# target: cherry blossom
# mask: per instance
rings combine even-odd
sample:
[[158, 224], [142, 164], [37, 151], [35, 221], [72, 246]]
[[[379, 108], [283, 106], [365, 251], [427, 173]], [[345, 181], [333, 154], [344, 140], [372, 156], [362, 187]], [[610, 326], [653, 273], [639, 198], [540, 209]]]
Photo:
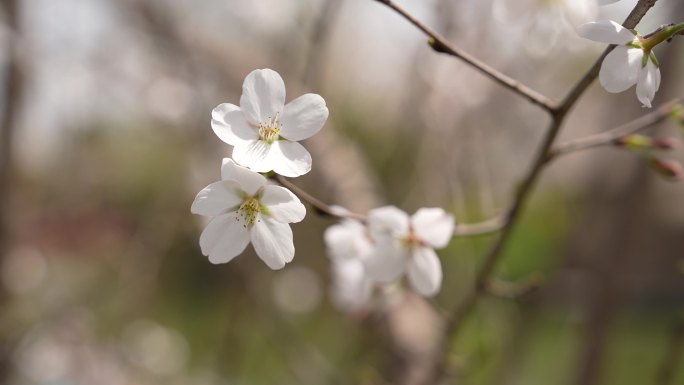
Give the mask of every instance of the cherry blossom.
[[661, 77], [658, 62], [650, 47], [644, 45], [641, 36], [611, 20], [600, 21], [587, 23], [579, 26], [577, 30], [579, 35], [587, 39], [604, 43], [618, 45], [605, 58], [600, 69], [599, 78], [601, 84], [608, 92], [615, 93], [623, 92], [635, 84], [637, 97], [644, 107], [651, 107], [651, 103], [660, 85]]
[[332, 285], [332, 294], [333, 302], [344, 311], [356, 311], [364, 308], [370, 301], [373, 287], [373, 283], [366, 271], [364, 260], [370, 256], [373, 250], [373, 245], [366, 227], [359, 221], [348, 219], [330, 227], [324, 233], [325, 243], [331, 262], [333, 284]]
[[296, 196], [286, 188], [267, 184], [267, 180], [264, 176], [236, 164], [230, 159], [224, 157], [221, 172], [222, 180], [209, 185], [199, 192], [191, 207], [193, 213], [213, 218], [201, 234], [199, 243], [203, 254], [209, 257], [209, 261], [215, 264], [228, 262], [244, 251], [247, 245], [251, 242], [257, 255], [272, 269], [280, 269], [293, 259], [295, 250], [293, 243], [293, 236], [289, 224], [299, 222], [304, 218], [306, 211], [304, 206]]
[[244, 81], [239, 106], [228, 103], [219, 104], [212, 112], [212, 128], [220, 139], [233, 146], [232, 158], [239, 164], [257, 172], [274, 171], [282, 176], [295, 177], [308, 173], [311, 169], [312, 161], [310, 154], [298, 141], [309, 138], [320, 130], [325, 122], [329, 113], [323, 98], [316, 94], [304, 94], [285, 105], [285, 88], [283, 80], [278, 73], [270, 69], [258, 69], [248, 74]]
[[371, 210], [368, 214], [368, 225], [370, 233], [375, 243], [375, 248], [372, 254], [364, 260], [368, 272], [371, 278], [380, 282], [387, 283], [394, 281], [406, 273], [410, 284], [415, 291], [424, 296], [432, 296], [436, 294], [441, 286], [442, 276], [441, 264], [437, 255], [433, 249], [446, 247], [452, 235], [454, 227], [454, 217], [440, 208], [422, 208], [410, 217], [403, 211], [393, 206], [386, 206]]

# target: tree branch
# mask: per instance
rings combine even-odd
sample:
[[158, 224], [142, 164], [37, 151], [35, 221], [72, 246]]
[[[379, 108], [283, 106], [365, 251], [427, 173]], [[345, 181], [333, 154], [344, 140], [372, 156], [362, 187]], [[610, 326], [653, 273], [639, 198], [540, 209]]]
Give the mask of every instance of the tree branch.
[[627, 135], [641, 131], [661, 122], [667, 118], [674, 108], [680, 105], [680, 99], [674, 99], [651, 112], [625, 124], [607, 131], [558, 144], [551, 151], [549, 156], [550, 160], [554, 159], [562, 155], [570, 153], [607, 145], [614, 145], [615, 141]]
[[403, 8], [391, 0], [375, 0], [394, 10], [412, 24], [426, 34], [429, 38], [429, 45], [437, 52], [444, 53], [460, 59], [482, 73], [501, 85], [519, 95], [550, 113], [557, 108], [556, 102], [517, 80], [506, 75], [451, 44], [445, 38], [410, 14]]
[[[519, 219], [520, 214], [544, 168], [552, 158], [552, 146], [561, 128], [567, 114], [575, 104], [579, 98], [598, 75], [599, 69], [603, 59], [615, 46], [609, 46], [591, 68], [572, 89], [563, 101], [557, 106], [551, 106], [550, 111], [552, 119], [546, 134], [530, 169], [517, 189], [512, 203], [506, 215], [503, 227], [499, 237], [494, 243], [485, 257], [483, 264], [477, 274], [473, 288], [453, 311], [446, 324], [441, 344], [433, 370], [425, 378], [424, 384], [434, 384], [447, 373], [447, 357], [451, 347], [451, 343], [459, 331], [464, 319], [471, 313], [481, 296], [487, 292], [488, 283], [496, 265]], [[657, 0], [640, 0], [623, 24], [627, 28], [634, 28], [650, 8], [655, 4]]]

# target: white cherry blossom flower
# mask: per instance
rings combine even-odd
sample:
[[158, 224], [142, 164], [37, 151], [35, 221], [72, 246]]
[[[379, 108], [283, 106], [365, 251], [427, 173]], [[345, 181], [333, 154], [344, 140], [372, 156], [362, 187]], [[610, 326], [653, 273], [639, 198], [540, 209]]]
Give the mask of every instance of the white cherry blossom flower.
[[372, 255], [365, 260], [367, 271], [372, 278], [381, 282], [390, 282], [399, 278], [402, 274], [407, 273], [409, 282], [415, 291], [424, 296], [433, 296], [440, 290], [442, 278], [442, 270], [440, 261], [434, 250], [446, 247], [452, 235], [454, 227], [454, 217], [440, 208], [422, 208], [410, 217], [404, 212], [392, 205], [371, 210], [368, 214], [368, 224], [371, 235], [375, 243], [375, 249]]
[[244, 251], [247, 245], [251, 242], [258, 256], [272, 269], [280, 269], [293, 259], [294, 253], [293, 236], [289, 224], [299, 222], [304, 218], [306, 211], [304, 206], [296, 196], [286, 188], [268, 184], [265, 177], [235, 163], [230, 159], [224, 157], [221, 172], [222, 180], [211, 184], [199, 192], [191, 207], [192, 213], [213, 217], [200, 236], [200, 246], [203, 254], [209, 257], [209, 261], [215, 264], [228, 262]]
[[611, 20], [604, 20], [581, 25], [577, 29], [579, 35], [587, 39], [608, 44], [617, 44], [616, 48], [607, 55], [602, 64], [599, 75], [600, 84], [609, 92], [614, 93], [623, 92], [635, 84], [637, 97], [644, 107], [651, 107], [651, 103], [660, 85], [661, 77], [657, 59], [650, 49], [644, 47], [639, 35]]
[[322, 97], [316, 94], [304, 94], [285, 105], [285, 88], [283, 80], [278, 73], [270, 69], [253, 70], [245, 79], [239, 106], [228, 103], [219, 104], [212, 112], [212, 128], [220, 139], [234, 147], [232, 157], [237, 163], [257, 172], [274, 171], [282, 176], [293, 177], [303, 175], [310, 171], [312, 163], [310, 154], [298, 141], [309, 138], [321, 129], [328, 116], [328, 110]]
[[372, 295], [373, 283], [368, 275], [363, 261], [371, 255], [373, 247], [367, 228], [359, 221], [348, 219], [330, 227], [323, 234], [329, 257], [332, 261], [332, 297], [334, 304], [342, 310], [350, 312], [361, 310], [369, 304]]

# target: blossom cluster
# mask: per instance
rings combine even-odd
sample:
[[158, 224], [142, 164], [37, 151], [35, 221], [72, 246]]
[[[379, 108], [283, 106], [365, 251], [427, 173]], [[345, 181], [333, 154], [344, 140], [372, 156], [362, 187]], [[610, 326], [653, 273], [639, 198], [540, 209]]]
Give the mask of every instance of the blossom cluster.
[[[293, 260], [295, 252], [290, 224], [302, 221], [306, 213], [305, 207], [296, 195], [286, 188], [272, 184], [260, 173], [273, 172], [286, 177], [299, 176], [311, 171], [312, 161], [310, 154], [298, 141], [312, 136], [322, 128], [328, 116], [328, 110], [322, 96], [307, 93], [285, 105], [285, 84], [278, 73], [267, 68], [251, 72], [245, 79], [239, 106], [228, 103], [219, 104], [212, 112], [211, 128], [220, 139], [233, 147], [232, 158], [224, 158], [221, 168], [221, 180], [205, 187], [196, 197], [191, 207], [191, 212], [212, 218], [200, 236], [200, 250], [215, 264], [228, 262], [244, 251], [250, 242], [258, 256], [272, 269], [280, 269]], [[371, 295], [373, 284], [394, 282], [405, 273], [412, 288], [422, 295], [431, 296], [437, 293], [441, 285], [442, 275], [441, 265], [434, 249], [445, 247], [453, 234], [454, 218], [440, 208], [422, 208], [411, 217], [393, 205], [370, 210], [366, 225], [348, 219], [326, 231], [325, 239], [333, 261], [333, 271], [336, 277], [336, 291], [341, 303], [361, 303]]]
[[221, 170], [221, 181], [210, 184], [197, 195], [191, 207], [193, 213], [212, 218], [200, 236], [200, 245], [202, 252], [213, 263], [225, 263], [242, 253], [251, 241], [257, 255], [272, 269], [280, 269], [294, 258], [293, 235], [289, 224], [299, 222], [305, 217], [306, 209], [299, 199], [289, 190], [281, 186], [271, 185], [261, 173], [272, 171], [284, 176], [295, 177], [310, 172], [312, 162], [310, 154], [298, 141], [312, 136], [322, 128], [328, 116], [328, 110], [322, 97], [315, 94], [305, 94], [285, 105], [285, 84], [278, 73], [269, 69], [253, 70], [245, 79], [239, 106], [228, 103], [219, 104], [212, 112], [211, 127], [217, 136], [224, 142], [233, 146], [232, 159], [224, 158]]
[[363, 307], [371, 297], [373, 285], [391, 283], [406, 275], [410, 286], [418, 293], [424, 296], [433, 296], [439, 291], [442, 281], [442, 270], [440, 261], [435, 251], [447, 246], [454, 230], [454, 217], [440, 208], [420, 208], [412, 217], [395, 206], [383, 206], [369, 211], [366, 225], [356, 220], [347, 219], [327, 229], [324, 237], [329, 255], [333, 263], [334, 291], [335, 298], [340, 306], [352, 310]]

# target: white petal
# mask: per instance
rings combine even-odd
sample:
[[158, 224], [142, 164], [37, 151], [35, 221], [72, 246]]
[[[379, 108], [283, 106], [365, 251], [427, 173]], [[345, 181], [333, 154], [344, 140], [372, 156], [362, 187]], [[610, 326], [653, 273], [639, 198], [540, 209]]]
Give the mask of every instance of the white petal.
[[440, 261], [433, 249], [425, 247], [420, 247], [415, 249], [411, 258], [408, 264], [408, 277], [412, 287], [421, 295], [430, 297], [436, 294], [440, 289], [442, 281], [442, 270]]
[[324, 232], [324, 239], [329, 256], [333, 259], [362, 259], [367, 257], [372, 251], [373, 247], [367, 234], [365, 226], [356, 220], [344, 220], [342, 223], [331, 226]]
[[268, 185], [264, 187], [262, 198], [261, 196], [260, 203], [268, 208], [269, 216], [279, 222], [286, 223], [293, 223], [300, 222], [305, 217], [306, 209], [299, 199], [289, 190], [280, 186]]
[[617, 2], [621, 0], [598, 0], [598, 4], [601, 5], [605, 5]]
[[624, 91], [629, 88], [637, 82], [637, 78], [643, 55], [643, 50], [635, 48], [617, 47], [607, 55], [602, 64], [599, 75], [599, 79], [602, 86], [609, 92], [616, 93]]
[[307, 173], [311, 170], [312, 162], [311, 156], [307, 150], [299, 143], [286, 140], [280, 140], [274, 142], [271, 146], [270, 162], [273, 170], [278, 174], [288, 177], [295, 177], [303, 175]]
[[602, 20], [604, 21], [591, 22], [581, 25], [577, 29], [577, 33], [582, 37], [590, 40], [610, 44], [624, 45], [634, 40], [635, 36], [633, 32], [619, 24], [611, 20]]
[[228, 262], [238, 255], [243, 252], [249, 242], [249, 235], [247, 230], [236, 218], [237, 213], [229, 213], [229, 214], [217, 216], [209, 223], [200, 236], [199, 242], [203, 254], [209, 256], [209, 261], [215, 264]]
[[235, 162], [250, 169], [255, 172], [267, 172], [273, 170], [270, 153], [273, 145], [267, 143], [261, 140], [257, 140], [246, 143], [246, 145], [236, 146], [233, 148], [232, 157]]
[[216, 107], [212, 112], [211, 126], [216, 135], [224, 142], [233, 146], [243, 144], [247, 141], [258, 139], [259, 137], [257, 130], [250, 126], [245, 117], [241, 109], [237, 106], [227, 103], [223, 103]]
[[332, 271], [333, 279], [332, 296], [334, 303], [344, 311], [355, 311], [367, 305], [372, 295], [372, 283], [366, 273], [365, 268], [359, 259], [344, 259], [342, 260], [337, 260], [332, 263]]
[[293, 243], [293, 237], [291, 229], [289, 225], [267, 218], [263, 217], [256, 222], [250, 231], [251, 238], [253, 246], [258, 256], [273, 270], [280, 269], [293, 259], [295, 250]]
[[288, 103], [284, 108], [283, 114], [280, 120], [281, 124], [281, 136], [292, 141], [299, 141], [311, 137], [320, 130], [328, 117], [329, 112], [327, 108], [324, 100], [320, 95], [314, 94], [305, 94]]
[[636, 93], [639, 100], [644, 106], [650, 108], [651, 104], [659, 85], [659, 69], [655, 66], [651, 60], [648, 60], [646, 66], [640, 69], [638, 83], [637, 81]]
[[393, 237], [398, 237], [407, 235], [409, 231], [409, 216], [403, 211], [394, 206], [384, 206], [369, 211], [368, 216], [368, 225], [372, 238], [379, 238], [388, 236]]
[[442, 208], [420, 208], [411, 218], [411, 225], [413, 230], [418, 236], [422, 240], [435, 248], [442, 248], [447, 246], [453, 234], [454, 224], [454, 220], [453, 216], [447, 213]]
[[243, 110], [248, 121], [253, 124], [256, 124], [270, 120], [282, 112], [285, 100], [285, 88], [283, 80], [278, 73], [270, 69], [255, 70], [248, 74], [244, 81], [242, 95], [240, 99], [240, 106]]
[[232, 180], [236, 181], [244, 192], [251, 196], [255, 195], [258, 190], [267, 184], [267, 181], [265, 177], [253, 171], [239, 165], [229, 158], [224, 158], [222, 164], [221, 170], [222, 180]]
[[409, 250], [400, 246], [396, 240], [392, 239], [384, 239], [380, 241], [376, 241], [376, 246], [371, 255], [364, 259], [363, 262], [370, 278], [382, 283], [388, 283], [394, 281], [404, 273], [409, 256]]
[[224, 214], [228, 211], [235, 208], [242, 203], [242, 199], [240, 195], [241, 188], [238, 182], [234, 181], [219, 181], [209, 185], [199, 192], [192, 204], [191, 209], [191, 213], [212, 217]]

